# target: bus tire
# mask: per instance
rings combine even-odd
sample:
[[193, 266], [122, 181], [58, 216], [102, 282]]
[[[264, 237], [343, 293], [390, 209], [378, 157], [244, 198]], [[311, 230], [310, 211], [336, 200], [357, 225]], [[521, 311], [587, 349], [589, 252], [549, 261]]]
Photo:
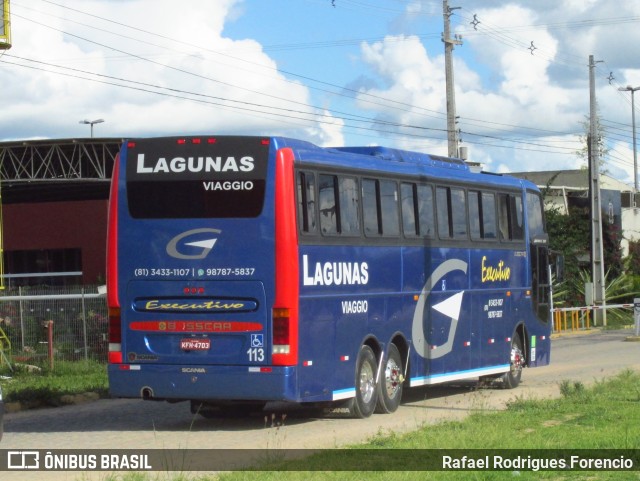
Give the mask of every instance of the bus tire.
[[522, 370], [525, 360], [522, 341], [519, 334], [515, 333], [512, 339], [510, 354], [510, 370], [502, 376], [503, 386], [506, 389], [512, 389], [517, 387], [521, 381]]
[[380, 374], [380, 379], [377, 385], [377, 401], [376, 412], [385, 414], [395, 412], [400, 404], [403, 390], [403, 373], [401, 356], [397, 347], [392, 342], [389, 346], [387, 359]]
[[353, 415], [357, 418], [367, 418], [374, 412], [377, 400], [376, 378], [377, 366], [375, 355], [369, 346], [363, 345], [360, 349], [357, 360], [355, 378], [355, 398], [353, 402]]

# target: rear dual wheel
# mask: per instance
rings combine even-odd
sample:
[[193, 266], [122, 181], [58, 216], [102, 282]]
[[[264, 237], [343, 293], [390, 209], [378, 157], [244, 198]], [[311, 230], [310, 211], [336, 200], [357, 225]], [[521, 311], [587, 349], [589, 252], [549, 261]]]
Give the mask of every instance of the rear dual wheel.
[[395, 344], [390, 344], [386, 362], [383, 367], [377, 387], [378, 393], [376, 411], [378, 413], [391, 413], [396, 411], [400, 403], [402, 395], [404, 378], [400, 353]]
[[374, 352], [370, 347], [365, 345], [361, 347], [356, 364], [356, 393], [352, 408], [353, 416], [359, 418], [369, 417], [374, 411], [380, 413], [391, 413], [397, 410], [401, 400], [403, 387], [403, 378], [402, 361], [399, 351], [395, 345], [391, 343], [386, 361], [383, 366], [377, 383], [378, 365]]
[[502, 376], [503, 386], [507, 389], [512, 389], [517, 387], [521, 381], [522, 369], [525, 363], [525, 360], [522, 341], [519, 334], [515, 333], [512, 339], [510, 355], [510, 370]]

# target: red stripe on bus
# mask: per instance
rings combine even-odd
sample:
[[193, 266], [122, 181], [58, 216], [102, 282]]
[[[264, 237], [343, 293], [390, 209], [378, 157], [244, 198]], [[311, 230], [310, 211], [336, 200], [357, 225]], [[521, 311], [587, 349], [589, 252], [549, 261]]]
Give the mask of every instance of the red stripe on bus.
[[298, 309], [299, 287], [299, 268], [295, 201], [294, 156], [293, 150], [289, 148], [284, 148], [277, 151], [276, 155], [275, 178], [275, 294], [273, 309], [289, 309], [288, 330], [288, 352], [273, 353], [272, 359], [273, 365], [296, 365], [298, 361]]
[[106, 267], [107, 287], [107, 303], [109, 307], [120, 307], [117, 290], [118, 282], [118, 190], [119, 178], [120, 154], [117, 154], [114, 164], [110, 189], [109, 209], [107, 241], [107, 263]]

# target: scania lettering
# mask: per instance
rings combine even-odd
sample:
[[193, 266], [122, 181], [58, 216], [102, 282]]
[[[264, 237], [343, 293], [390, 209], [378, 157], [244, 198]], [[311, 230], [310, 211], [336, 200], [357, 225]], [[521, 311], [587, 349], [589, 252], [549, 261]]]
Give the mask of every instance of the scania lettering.
[[510, 389], [519, 385], [523, 370], [550, 363], [550, 281], [548, 236], [545, 229], [542, 197], [536, 186], [526, 180], [474, 171], [461, 160], [381, 147], [324, 148], [286, 137], [210, 136], [133, 139], [125, 141], [115, 162], [109, 206], [107, 293], [109, 312], [109, 387], [114, 397], [190, 402], [192, 412], [206, 416], [227, 408], [256, 410], [273, 401], [323, 406], [328, 413], [364, 418], [376, 413], [391, 413], [399, 407], [404, 390], [417, 386], [479, 378]]

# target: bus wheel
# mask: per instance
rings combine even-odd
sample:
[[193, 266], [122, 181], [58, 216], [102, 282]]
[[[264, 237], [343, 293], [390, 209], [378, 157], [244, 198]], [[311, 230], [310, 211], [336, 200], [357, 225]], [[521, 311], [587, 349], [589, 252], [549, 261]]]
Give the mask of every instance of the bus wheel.
[[401, 401], [403, 389], [403, 374], [401, 356], [395, 344], [390, 344], [387, 360], [377, 386], [378, 392], [376, 412], [381, 413], [391, 413], [396, 411]]
[[356, 418], [367, 418], [373, 413], [376, 406], [377, 396], [377, 392], [375, 383], [376, 379], [376, 359], [372, 350], [369, 346], [363, 345], [360, 350], [356, 365], [356, 373], [355, 386], [356, 390], [355, 397], [353, 404], [353, 413]]
[[506, 373], [502, 376], [504, 389], [511, 389], [515, 388], [519, 385], [521, 380], [522, 370], [525, 360], [523, 352], [522, 341], [519, 334], [515, 333], [512, 339], [510, 355], [510, 371]]

